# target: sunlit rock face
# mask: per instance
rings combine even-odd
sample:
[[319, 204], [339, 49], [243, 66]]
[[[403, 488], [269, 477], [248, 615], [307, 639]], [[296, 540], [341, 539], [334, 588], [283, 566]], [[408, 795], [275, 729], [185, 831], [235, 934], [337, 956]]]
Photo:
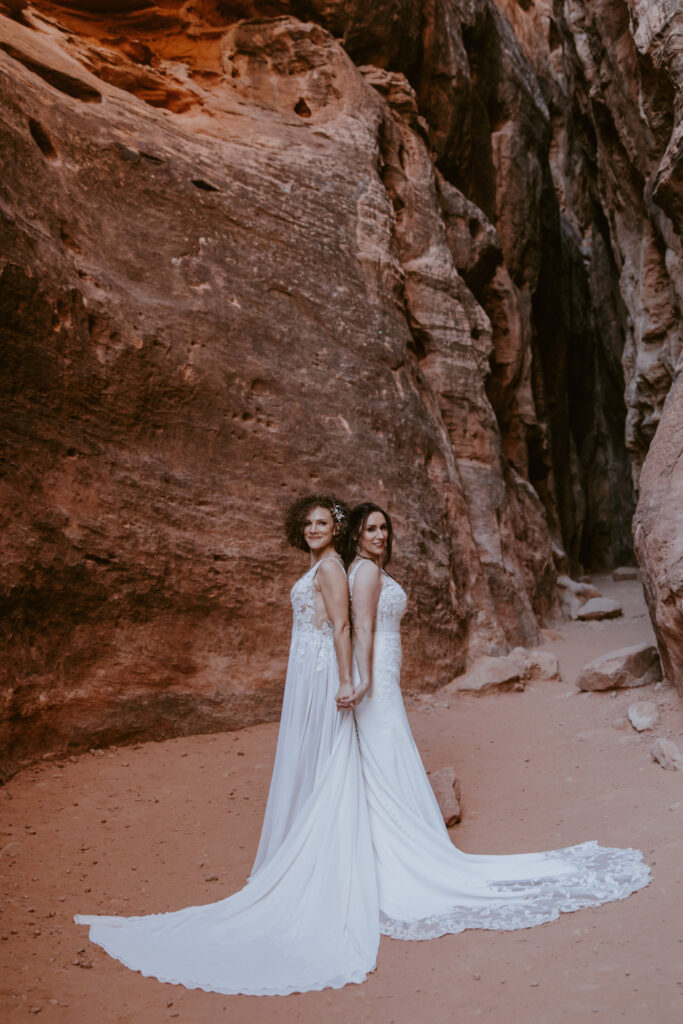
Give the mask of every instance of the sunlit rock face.
[[[12, 414], [6, 496], [12, 520], [3, 533], [8, 636], [4, 666], [13, 683], [6, 719], [16, 758], [47, 748], [242, 724], [277, 715], [288, 641], [290, 583], [307, 563], [286, 551], [280, 533], [281, 508], [300, 492], [332, 488], [353, 501], [369, 496], [389, 506], [397, 527], [395, 570], [411, 593], [405, 678], [421, 688], [449, 679], [471, 650], [500, 651], [538, 636], [537, 614], [552, 610], [553, 556], [540, 502], [526, 482], [503, 464], [497, 427], [484, 387], [490, 343], [490, 324], [455, 269], [440, 209], [437, 181], [407, 83], [395, 81], [398, 96], [383, 97], [324, 28], [287, 17], [206, 29], [194, 75], [183, 62], [148, 67], [84, 33], [68, 47], [55, 24], [30, 16], [34, 28], [6, 21], [3, 107], [8, 137], [3, 172], [17, 222], [4, 228], [3, 309], [10, 372], [3, 377]], [[384, 182], [404, 162], [404, 182]]]
[[3, 672], [8, 684], [2, 729], [8, 770], [44, 751], [241, 725], [278, 716], [289, 631], [288, 588], [307, 559], [286, 550], [279, 530], [283, 506], [302, 492], [331, 489], [352, 502], [370, 497], [389, 507], [397, 529], [394, 571], [409, 591], [404, 682], [415, 689], [435, 686], [461, 673], [469, 659], [537, 641], [539, 623], [555, 613], [555, 561], [564, 546], [572, 567], [620, 564], [629, 558], [633, 483], [670, 383], [676, 342], [677, 198], [674, 98], [665, 30], [650, 18], [634, 39], [623, 5], [491, 3], [213, 2], [151, 5], [140, 0], [72, 0], [59, 6], [13, 0], [0, 24], [3, 184], [0, 259], [6, 435], [3, 475]]

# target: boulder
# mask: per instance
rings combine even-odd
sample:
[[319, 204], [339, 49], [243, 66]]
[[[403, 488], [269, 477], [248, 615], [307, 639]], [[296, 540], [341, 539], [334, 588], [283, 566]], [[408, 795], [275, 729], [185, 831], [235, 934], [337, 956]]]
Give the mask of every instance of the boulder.
[[516, 647], [508, 655], [499, 657], [483, 656], [476, 660], [469, 670], [457, 677], [448, 685], [433, 693], [424, 693], [415, 695], [414, 700], [419, 707], [430, 712], [450, 708], [450, 699], [460, 692], [481, 694], [496, 691], [523, 690], [526, 681], [561, 679], [558, 660], [552, 653], [540, 650]]
[[529, 650], [518, 646], [507, 657], [521, 667], [523, 681], [542, 680], [557, 680], [561, 679], [558, 658], [550, 652], [535, 649]]
[[448, 766], [429, 774], [431, 784], [445, 823], [448, 828], [459, 822], [461, 818], [461, 787], [453, 768]]
[[674, 770], [683, 770], [683, 754], [675, 743], [663, 737], [658, 737], [654, 743], [651, 752], [652, 758], [665, 769]]
[[634, 729], [639, 732], [652, 729], [659, 719], [659, 712], [657, 707], [653, 702], [647, 701], [640, 701], [631, 705], [628, 710], [629, 719]]
[[636, 580], [639, 578], [639, 571], [636, 567], [622, 566], [615, 569], [612, 574], [613, 580], [617, 582]]
[[622, 606], [616, 601], [612, 599], [603, 597], [598, 597], [588, 600], [577, 612], [575, 617], [582, 621], [588, 621], [609, 619], [621, 616], [623, 612]]
[[502, 657], [481, 656], [468, 671], [455, 678], [443, 691], [448, 694], [461, 693], [472, 693], [478, 695], [494, 692], [502, 692], [524, 689], [523, 675], [524, 670], [521, 664], [508, 656]]
[[583, 601], [593, 598], [601, 596], [600, 592], [589, 580], [585, 579], [577, 581], [566, 575], [560, 575], [557, 579], [557, 585], [560, 590], [571, 594]]
[[584, 666], [575, 683], [580, 690], [599, 691], [618, 688], [637, 687], [657, 682], [662, 678], [661, 667], [657, 650], [652, 644], [640, 643], [599, 657]]
[[577, 618], [579, 610], [591, 599], [602, 597], [599, 591], [590, 582], [573, 579], [567, 575], [560, 575], [557, 579], [557, 590], [560, 604], [565, 614], [572, 618]]

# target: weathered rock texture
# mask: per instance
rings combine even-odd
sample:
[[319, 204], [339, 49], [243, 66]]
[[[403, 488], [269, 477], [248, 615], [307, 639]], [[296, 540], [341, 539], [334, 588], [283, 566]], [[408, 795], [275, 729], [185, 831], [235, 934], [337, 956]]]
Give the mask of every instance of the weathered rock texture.
[[643, 470], [641, 494], [636, 513], [634, 533], [638, 557], [642, 565], [644, 591], [657, 637], [664, 672], [669, 681], [675, 683], [683, 695], [683, 379], [679, 375], [668, 398], [661, 422]]
[[[641, 288], [648, 294], [651, 313], [631, 358], [633, 392], [640, 400], [629, 395], [634, 429], [631, 435], [637, 448], [638, 429], [649, 431], [662, 418], [645, 464], [634, 528], [637, 555], [642, 566], [644, 590], [657, 636], [665, 676], [683, 692], [683, 386], [681, 382], [681, 295], [683, 284], [679, 258], [683, 223], [683, 8], [673, 0], [630, 0], [632, 26], [639, 59], [648, 70], [649, 80], [659, 82], [658, 93], [664, 101], [649, 107], [647, 118], [664, 129], [659, 135], [658, 166], [651, 168], [645, 194], [659, 227], [656, 249], [645, 249]], [[671, 303], [666, 286], [667, 276], [675, 301]], [[667, 214], [671, 221], [661, 219], [659, 208]], [[663, 153], [660, 144], [666, 140]]]
[[680, 348], [676, 288], [680, 286], [680, 85], [674, 49], [676, 10], [621, 2], [403, 1], [212, 2], [149, 5], [142, 0], [69, 0], [62, 6], [11, 0], [0, 23], [1, 162], [0, 313], [3, 335], [3, 678], [2, 740], [9, 769], [43, 750], [243, 724], [278, 715], [289, 621], [285, 592], [302, 561], [285, 551], [278, 530], [282, 506], [304, 490], [333, 488], [352, 500], [370, 496], [389, 505], [398, 527], [396, 571], [410, 592], [406, 673], [409, 684], [430, 688], [453, 677], [470, 659], [538, 641], [538, 622], [556, 610], [554, 549], [560, 565], [607, 567], [628, 560], [633, 479], [654, 431]]
[[661, 665], [657, 649], [650, 644], [640, 643], [596, 658], [584, 666], [576, 681], [576, 685], [580, 690], [595, 691], [628, 687], [638, 687], [658, 682], [662, 677]]

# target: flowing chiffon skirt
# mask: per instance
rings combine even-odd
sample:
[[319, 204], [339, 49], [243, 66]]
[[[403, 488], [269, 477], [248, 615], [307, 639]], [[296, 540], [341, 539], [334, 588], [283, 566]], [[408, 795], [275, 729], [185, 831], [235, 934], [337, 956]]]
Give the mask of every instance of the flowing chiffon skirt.
[[313, 570], [294, 585], [295, 620], [275, 763], [260, 845], [249, 881], [241, 891], [219, 902], [166, 913], [128, 918], [76, 915], [76, 923], [90, 925], [90, 939], [130, 968], [163, 981], [226, 994], [270, 995], [338, 987], [363, 980], [374, 967], [379, 939], [379, 917], [374, 863], [353, 712], [337, 712], [334, 696], [340, 682], [330, 628], [316, 629], [310, 620], [310, 587]]

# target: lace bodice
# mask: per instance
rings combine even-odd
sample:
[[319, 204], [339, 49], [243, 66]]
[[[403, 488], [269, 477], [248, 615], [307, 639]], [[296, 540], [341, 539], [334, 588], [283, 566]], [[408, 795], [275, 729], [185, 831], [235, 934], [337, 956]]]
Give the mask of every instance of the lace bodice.
[[[310, 570], [296, 581], [291, 590], [290, 596], [293, 609], [293, 634], [310, 634], [318, 636], [322, 635], [332, 637], [333, 628], [325, 614], [322, 598], [315, 589], [314, 582], [316, 573], [319, 567], [327, 559], [323, 559], [312, 566]], [[331, 554], [327, 557], [338, 563], [343, 572], [341, 561]]]
[[[405, 612], [407, 603], [407, 595], [399, 583], [382, 570], [382, 586], [378, 602], [376, 622], [376, 633], [389, 634], [400, 634], [401, 620]], [[362, 562], [359, 560], [354, 563], [349, 572], [349, 585], [351, 596], [353, 593], [353, 586], [356, 573]]]

